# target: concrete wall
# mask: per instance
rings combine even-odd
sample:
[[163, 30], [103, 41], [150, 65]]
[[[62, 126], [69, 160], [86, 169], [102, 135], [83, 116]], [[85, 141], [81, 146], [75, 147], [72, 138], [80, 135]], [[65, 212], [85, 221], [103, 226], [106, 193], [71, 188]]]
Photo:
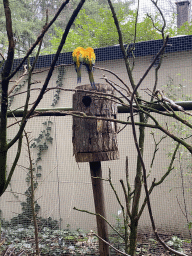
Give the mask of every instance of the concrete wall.
[[[73, 210], [74, 207], [91, 211], [94, 211], [94, 207], [89, 167], [88, 163], [81, 163], [77, 164], [73, 155], [72, 142], [72, 117], [69, 116], [65, 117], [37, 117], [28, 121], [26, 131], [31, 132], [30, 137], [35, 138], [43, 128], [42, 123], [49, 118], [53, 122], [52, 129], [53, 144], [49, 148], [48, 152], [44, 154], [41, 163], [43, 167], [42, 176], [38, 181], [39, 185], [35, 195], [41, 208], [40, 212], [40, 216], [47, 218], [52, 217], [56, 219], [62, 218], [62, 225], [63, 229], [69, 223], [72, 229], [81, 228], [87, 230], [96, 228], [95, 218], [91, 215]], [[164, 183], [155, 189], [151, 196], [152, 207], [157, 227], [161, 230], [177, 233], [187, 232], [186, 223], [178, 204], [177, 199], [182, 203], [182, 192], [180, 176], [178, 170], [173, 170], [171, 174]], [[125, 178], [125, 159], [127, 155], [129, 159], [129, 172], [131, 185], [133, 188], [136, 165], [136, 152], [132, 136], [132, 131], [130, 126], [126, 126], [118, 135], [118, 140], [120, 155], [120, 159], [114, 161], [102, 162], [103, 176], [107, 178], [109, 167], [111, 170], [113, 183], [123, 202], [124, 198], [119, 180]], [[191, 73], [192, 52], [179, 52], [165, 55], [162, 67], [159, 72], [158, 87], [162, 89], [172, 78], [175, 85], [183, 84], [183, 94], [191, 93], [192, 74]], [[25, 181], [26, 175], [26, 170], [22, 166], [28, 167], [28, 161], [25, 140], [23, 144], [22, 154], [12, 180], [11, 185], [0, 200], [0, 208], [5, 219], [9, 219], [17, 215], [21, 210], [20, 202], [24, 200], [25, 196], [23, 195], [27, 186]], [[166, 171], [170, 160], [166, 154], [174, 148], [172, 141], [166, 137], [161, 145], [149, 178], [148, 184], [150, 185], [155, 177], [157, 181]], [[104, 186], [105, 192], [106, 210], [109, 221], [115, 224], [115, 217], [120, 208], [108, 183], [106, 181]], [[118, 75], [129, 85], [129, 83], [123, 60], [115, 60], [117, 61], [96, 62], [96, 66], [105, 68], [113, 71]], [[136, 84], [142, 76], [152, 60], [152, 56], [136, 58], [135, 62], [134, 75]], [[149, 168], [154, 150], [154, 143], [150, 134], [152, 130], [147, 127], [146, 132], [145, 152], [144, 157], [147, 169]], [[153, 68], [148, 75], [139, 89], [139, 92], [146, 100], [150, 98], [147, 93], [154, 86], [155, 69]], [[73, 89], [76, 85], [76, 74], [73, 66], [69, 66], [66, 70], [63, 88]], [[57, 107], [72, 107], [72, 92], [62, 91], [60, 94], [60, 100]], [[151, 226], [147, 210], [146, 208], [140, 222], [140, 228], [142, 231], [151, 230]], [[44, 97], [38, 108], [50, 108], [53, 99], [54, 91], [49, 91]], [[101, 78], [104, 74], [113, 81], [118, 82], [118, 80], [106, 72], [95, 69], [94, 76], [96, 82], [102, 82]], [[41, 83], [34, 84], [33, 88], [41, 87], [46, 74], [46, 71], [33, 76], [33, 81], [41, 81]], [[11, 106], [12, 110], [24, 104], [24, 95], [18, 95]], [[191, 190], [187, 190], [191, 184], [187, 182], [189, 175], [185, 179], [187, 206], [191, 207]], [[16, 151], [16, 144], [9, 152], [8, 168], [12, 165]], [[58, 73], [56, 69], [50, 82], [49, 87], [55, 87]], [[15, 125], [9, 129], [8, 137], [12, 139], [19, 125]], [[88, 83], [88, 76], [83, 66], [82, 75], [82, 84]], [[156, 116], [161, 124], [171, 124], [172, 120]], [[118, 114], [117, 119], [126, 120], [129, 115], [125, 114]], [[31, 103], [34, 102], [37, 91], [32, 91]], [[10, 191], [11, 189], [20, 197], [16, 199]], [[162, 134], [158, 131], [154, 131], [158, 139]], [[14, 123], [14, 118], [9, 118], [9, 124]], [[32, 150], [33, 158], [36, 159], [36, 151]], [[181, 96], [180, 91], [178, 93], [178, 100], [180, 100]], [[118, 125], [120, 130], [124, 125]], [[144, 190], [141, 197], [144, 198]], [[191, 213], [192, 208], [188, 208]]]

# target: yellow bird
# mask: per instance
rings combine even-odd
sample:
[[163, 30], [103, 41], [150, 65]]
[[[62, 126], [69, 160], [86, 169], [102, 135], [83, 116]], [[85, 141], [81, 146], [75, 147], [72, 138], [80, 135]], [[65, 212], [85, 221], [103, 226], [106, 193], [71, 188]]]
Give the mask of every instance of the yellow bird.
[[84, 60], [84, 55], [85, 49], [82, 47], [77, 47], [73, 52], [72, 54], [73, 60], [75, 67], [75, 69], [77, 73], [77, 83], [81, 83], [81, 66]]
[[94, 52], [93, 48], [89, 47], [88, 48], [84, 50], [84, 63], [86, 67], [88, 72], [89, 78], [92, 88], [96, 89], [96, 88], [93, 76], [93, 65], [94, 67], [96, 57]]

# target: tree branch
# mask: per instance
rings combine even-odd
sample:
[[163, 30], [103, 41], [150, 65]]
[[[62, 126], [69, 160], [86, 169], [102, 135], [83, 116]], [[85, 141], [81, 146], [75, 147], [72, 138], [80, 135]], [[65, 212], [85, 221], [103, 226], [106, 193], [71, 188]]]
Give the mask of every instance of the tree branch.
[[129, 61], [127, 57], [127, 55], [126, 51], [124, 47], [123, 41], [123, 37], [121, 31], [117, 17], [113, 6], [111, 0], [108, 0], [108, 3], [110, 7], [113, 17], [117, 31], [118, 32], [119, 40], [120, 47], [123, 54], [123, 56], [125, 63], [128, 75], [128, 77], [130, 81], [131, 85], [134, 90], [135, 87], [135, 83], [133, 78], [131, 69]]
[[87, 213], [93, 215], [98, 216], [104, 220], [105, 220], [108, 225], [119, 235], [119, 238], [120, 236], [123, 240], [124, 238], [125, 237], [121, 235], [113, 226], [113, 225], [108, 222], [107, 219], [106, 219], [101, 215], [98, 213], [94, 213], [86, 210], [82, 210], [75, 207], [72, 209], [82, 212]]
[[135, 145], [140, 159], [143, 170], [143, 172], [144, 186], [146, 195], [147, 203], [149, 214], [151, 221], [152, 227], [156, 238], [163, 246], [163, 247], [171, 252], [175, 253], [177, 255], [184, 256], [185, 254], [178, 252], [174, 250], [168, 246], [166, 244], [159, 236], [157, 232], [156, 227], [153, 216], [152, 211], [149, 195], [149, 192], [147, 187], [147, 183], [146, 170], [142, 155], [137, 139], [134, 117], [133, 112], [133, 105], [134, 95], [135, 95], [137, 90], [148, 73], [157, 59], [161, 54], [166, 46], [168, 39], [168, 35], [162, 47], [159, 52], [156, 56], [153, 61], [144, 74], [133, 91], [131, 98], [130, 110], [131, 116], [132, 128]]
[[[175, 149], [170, 162], [167, 172], [164, 174], [158, 182], [155, 182], [155, 178], [154, 181], [152, 183], [148, 193], [150, 194], [148, 195], [150, 195], [154, 188], [155, 187], [163, 183], [163, 182], [173, 169], [173, 164], [176, 157], [176, 154], [179, 148], [180, 144], [181, 143], [178, 143]], [[145, 197], [144, 201], [139, 212], [138, 217], [139, 218], [140, 218], [145, 207], [147, 202], [147, 198]]]
[[8, 94], [9, 96], [21, 81], [24, 77], [26, 75], [27, 75], [28, 70], [27, 69], [27, 65], [24, 65], [24, 71], [22, 75], [20, 76], [18, 80], [16, 80], [16, 82], [14, 86], [9, 90]]
[[94, 67], [95, 69], [102, 70], [107, 72], [115, 76], [126, 88], [129, 94], [131, 95], [132, 93], [130, 89], [126, 83], [116, 74], [110, 70], [108, 69], [102, 68], [95, 66]]
[[19, 131], [17, 134], [8, 145], [9, 148], [17, 141], [19, 137], [22, 133], [24, 128], [27, 121], [33, 113], [36, 107], [37, 107], [41, 100], [47, 88], [49, 82], [51, 78], [53, 72], [60, 53], [65, 42], [70, 29], [75, 19], [79, 12], [85, 1], [86, 0], [81, 0], [71, 16], [71, 17], [67, 25], [64, 33], [62, 37], [61, 41], [54, 58], [52, 62], [48, 73], [43, 86], [36, 101], [35, 102], [32, 107], [24, 118]]
[[82, 7], [85, 1], [86, 0], [81, 0], [71, 16], [67, 25], [64, 33], [63, 34], [61, 41], [59, 45], [56, 53], [52, 62], [48, 73], [41, 91], [36, 101], [32, 107], [27, 115], [27, 118], [29, 118], [32, 113], [33, 113], [35, 109], [38, 105], [42, 98], [45, 91], [47, 87], [53, 72], [60, 53], [65, 43], [67, 36], [72, 25], [75, 19]]
[[16, 166], [18, 162], [20, 156], [22, 145], [22, 138], [24, 137], [20, 136], [18, 143], [17, 149], [17, 153], [13, 163], [7, 179], [6, 180], [3, 191], [0, 191], [0, 196], [4, 193], [8, 186], [10, 182]]
[[13, 63], [14, 57], [14, 52], [15, 44], [13, 36], [12, 24], [11, 11], [9, 5], [9, 0], [3, 0], [5, 16], [6, 20], [6, 28], [9, 45], [8, 48], [8, 52], [7, 59], [6, 59], [2, 74], [2, 78], [6, 80], [9, 75], [10, 74]]
[[131, 256], [119, 250], [113, 246], [108, 242], [106, 241], [95, 233], [93, 231], [93, 235], [94, 235], [100, 239], [101, 240], [108, 245], [117, 252], [121, 254], [122, 255], [127, 256]]
[[114, 193], [118, 203], [119, 203], [120, 208], [121, 207], [123, 214], [124, 220], [125, 218], [125, 214], [124, 207], [121, 202], [116, 190], [115, 189], [112, 183], [111, 178], [111, 171], [109, 167], [109, 179], [108, 180], [111, 187]]
[[33, 51], [34, 49], [42, 39], [43, 38], [45, 34], [48, 30], [58, 17], [61, 12], [69, 2], [71, 0], [66, 0], [61, 6], [57, 12], [54, 17], [49, 23], [49, 24], [44, 27], [41, 33], [38, 37], [36, 41], [31, 47], [24, 58], [23, 58], [21, 62], [18, 66], [13, 72], [7, 79], [10, 80], [19, 70], [30, 55]]
[[5, 80], [9, 75], [10, 74], [13, 63], [14, 57], [14, 49], [15, 45], [13, 37], [12, 25], [11, 12], [9, 5], [9, 1], [7, 0], [3, 0], [4, 8], [6, 23], [6, 28], [9, 45], [8, 48], [8, 52], [6, 61], [2, 71], [2, 82], [0, 90], [1, 92], [1, 107], [0, 128], [0, 194], [4, 191], [4, 187], [6, 182], [6, 176], [7, 154], [7, 149], [8, 151], [7, 144], [7, 118], [8, 96], [8, 90], [9, 82]]
[[131, 215], [129, 205], [129, 196], [126, 190], [123, 180], [120, 180], [120, 184], [121, 183], [125, 198], [126, 206], [127, 213], [130, 218], [131, 218]]
[[28, 81], [27, 94], [25, 103], [23, 112], [23, 116], [21, 122], [19, 130], [15, 136], [8, 144], [8, 149], [17, 141], [22, 134], [24, 130], [25, 126], [27, 122], [26, 116], [27, 114], [28, 108], [30, 97], [31, 81], [32, 73], [34, 69], [39, 56], [41, 47], [42, 45], [42, 40], [39, 45], [39, 46], [35, 59], [31, 68], [30, 69], [29, 57], [28, 60], [28, 71], [29, 69], [28, 77]]

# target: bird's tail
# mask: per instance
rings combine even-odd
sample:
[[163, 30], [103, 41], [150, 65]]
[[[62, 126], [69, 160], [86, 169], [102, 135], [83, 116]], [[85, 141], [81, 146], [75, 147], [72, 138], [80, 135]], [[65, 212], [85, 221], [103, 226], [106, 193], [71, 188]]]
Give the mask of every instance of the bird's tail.
[[93, 89], [97, 89], [96, 88], [93, 76], [93, 71], [88, 71], [89, 77], [90, 82]]
[[77, 83], [81, 83], [81, 70], [80, 69], [78, 70], [77, 68]]
[[75, 64], [75, 68], [77, 73], [77, 83], [81, 83], [81, 67], [82, 63], [80, 61], [80, 64], [78, 68]]

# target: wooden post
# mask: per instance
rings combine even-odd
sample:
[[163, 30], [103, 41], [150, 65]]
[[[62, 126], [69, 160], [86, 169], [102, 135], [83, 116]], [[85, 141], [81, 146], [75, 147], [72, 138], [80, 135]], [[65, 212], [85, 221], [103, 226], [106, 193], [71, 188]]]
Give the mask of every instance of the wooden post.
[[[93, 193], [95, 206], [95, 213], [97, 213], [106, 218], [105, 207], [104, 198], [104, 194], [102, 176], [101, 162], [97, 162], [90, 162], [90, 172], [91, 176]], [[104, 219], [99, 216], [96, 216], [97, 225], [98, 235], [106, 241], [109, 242], [107, 224]], [[109, 248], [109, 246], [105, 243], [103, 241], [99, 240], [99, 248], [100, 256], [106, 256], [110, 255]]]
[[[117, 142], [117, 127], [115, 122], [93, 118], [92, 119], [73, 117], [73, 149], [75, 156], [77, 162], [89, 162], [92, 185], [95, 207], [95, 212], [106, 218], [104, 198], [103, 182], [102, 177], [101, 161], [117, 160], [119, 157]], [[97, 90], [93, 90], [90, 85], [84, 85], [75, 87], [78, 91], [73, 95], [73, 110], [75, 111], [84, 112], [87, 116], [96, 117], [116, 118], [117, 109], [116, 104], [112, 101], [113, 91], [111, 87], [103, 84], [96, 84]], [[109, 242], [108, 236], [107, 225], [104, 219], [99, 216], [96, 216], [98, 235], [107, 242]], [[100, 256], [109, 256], [110, 254], [108, 245], [99, 239], [99, 248]], [[107, 94], [109, 96], [100, 97], [93, 92], [99, 92]]]

